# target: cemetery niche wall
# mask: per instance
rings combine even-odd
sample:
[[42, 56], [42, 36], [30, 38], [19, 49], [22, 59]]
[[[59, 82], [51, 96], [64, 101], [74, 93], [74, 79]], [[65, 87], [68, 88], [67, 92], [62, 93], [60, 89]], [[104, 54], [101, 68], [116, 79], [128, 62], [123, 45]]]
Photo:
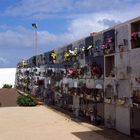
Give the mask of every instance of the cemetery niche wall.
[[104, 124], [106, 127], [115, 129], [128, 135], [133, 135], [139, 131], [140, 129], [139, 119], [140, 115], [140, 71], [139, 73], [140, 65], [139, 57], [140, 55], [140, 18], [137, 18], [115, 26], [97, 33], [92, 33], [88, 36], [64, 46], [30, 57], [29, 59], [23, 60], [17, 64], [16, 81], [16, 87], [17, 89], [41, 99], [46, 105], [53, 105], [71, 112], [76, 117], [83, 118], [96, 125]]

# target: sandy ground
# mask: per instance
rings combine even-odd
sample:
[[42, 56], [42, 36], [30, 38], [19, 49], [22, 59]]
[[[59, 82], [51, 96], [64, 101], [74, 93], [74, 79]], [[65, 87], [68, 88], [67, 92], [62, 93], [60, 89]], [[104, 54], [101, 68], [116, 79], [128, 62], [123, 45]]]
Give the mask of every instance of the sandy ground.
[[21, 107], [5, 108], [1, 108], [0, 111], [0, 140], [51, 140], [93, 140], [93, 136], [95, 140], [103, 140], [104, 138], [94, 132], [87, 137], [86, 135], [91, 131], [89, 128], [83, 126], [76, 123], [72, 121], [66, 117], [60, 114], [55, 112], [48, 108], [41, 106], [37, 106], [39, 107]]
[[100, 128], [86, 123], [83, 123], [79, 121], [74, 121], [68, 116], [49, 107], [44, 106], [30, 107], [18, 107], [16, 103], [16, 98], [20, 95], [13, 89], [0, 89], [0, 103], [1, 101], [3, 107], [0, 107], [0, 140], [132, 140], [131, 138], [127, 136], [110, 129], [105, 129], [104, 127]]
[[2, 107], [15, 106], [17, 106], [16, 101], [16, 100], [19, 95], [15, 89], [2, 89], [4, 88], [0, 89], [0, 102]]
[[36, 107], [8, 107], [0, 108], [0, 140], [130, 140], [129, 137], [123, 135], [119, 135], [122, 137], [116, 137], [112, 132], [112, 136], [108, 135], [103, 135], [102, 131], [105, 131], [102, 129], [86, 123], [82, 123], [73, 121], [68, 117], [63, 114], [44, 106], [38, 106]]

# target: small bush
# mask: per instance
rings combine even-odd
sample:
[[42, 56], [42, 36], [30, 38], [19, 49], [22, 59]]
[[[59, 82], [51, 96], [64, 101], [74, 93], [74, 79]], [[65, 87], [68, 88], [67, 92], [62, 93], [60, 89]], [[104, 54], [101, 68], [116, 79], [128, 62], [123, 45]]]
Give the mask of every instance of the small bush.
[[12, 88], [12, 85], [8, 84], [4, 84], [2, 88]]
[[37, 105], [36, 99], [30, 95], [26, 95], [28, 96], [19, 96], [17, 99], [17, 104], [20, 106], [33, 106]]

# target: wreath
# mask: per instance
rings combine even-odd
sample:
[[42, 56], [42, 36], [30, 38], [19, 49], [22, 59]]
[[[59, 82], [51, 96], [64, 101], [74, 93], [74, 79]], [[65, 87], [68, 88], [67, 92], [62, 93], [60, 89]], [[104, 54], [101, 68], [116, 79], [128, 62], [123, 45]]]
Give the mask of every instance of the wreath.
[[68, 69], [68, 77], [69, 75], [72, 79], [73, 78], [78, 76], [78, 72], [77, 69], [73, 68], [69, 68], [71, 69]]
[[90, 89], [85, 86], [87, 85], [83, 85], [80, 90], [83, 95], [91, 95], [91, 90]]
[[95, 63], [91, 65], [91, 73], [92, 75], [98, 77], [96, 78], [100, 78], [102, 74], [102, 68], [97, 64]]
[[64, 60], [66, 61], [70, 61], [72, 56], [70, 52], [65, 52], [64, 55]]
[[103, 45], [101, 45], [101, 49], [106, 53], [107, 53], [107, 54], [112, 52], [114, 48], [113, 49], [114, 45], [114, 38], [112, 37], [110, 37], [106, 39]]
[[135, 40], [134, 41], [138, 40], [139, 36], [139, 33], [137, 32], [133, 32], [131, 35], [131, 40]]
[[50, 55], [52, 61], [55, 62], [57, 57], [57, 54], [54, 52], [53, 51]]

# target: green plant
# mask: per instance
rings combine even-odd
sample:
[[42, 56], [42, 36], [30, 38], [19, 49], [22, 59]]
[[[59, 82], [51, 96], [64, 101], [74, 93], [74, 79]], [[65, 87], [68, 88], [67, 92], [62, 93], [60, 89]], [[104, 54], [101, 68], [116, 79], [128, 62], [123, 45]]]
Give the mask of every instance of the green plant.
[[4, 84], [2, 88], [12, 88], [12, 85], [8, 84]]
[[30, 95], [26, 95], [28, 96], [19, 96], [17, 99], [17, 104], [20, 106], [33, 106], [37, 105], [36, 99]]

